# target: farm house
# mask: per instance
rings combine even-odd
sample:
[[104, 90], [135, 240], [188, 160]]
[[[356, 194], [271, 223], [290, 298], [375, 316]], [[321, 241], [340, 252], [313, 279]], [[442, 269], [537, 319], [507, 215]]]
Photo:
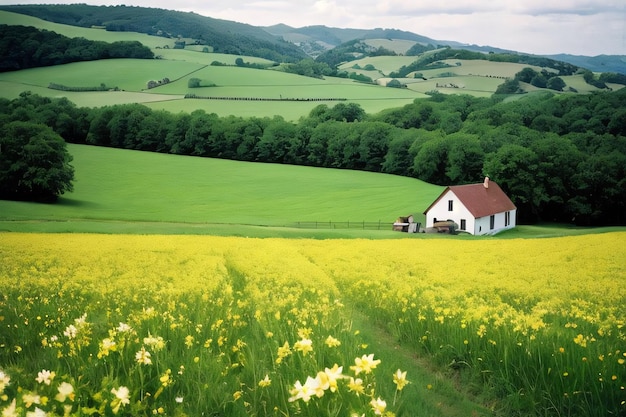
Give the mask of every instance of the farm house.
[[454, 229], [476, 235], [494, 234], [515, 227], [516, 223], [516, 206], [495, 182], [491, 181], [486, 177], [483, 183], [454, 186], [448, 186], [430, 206], [425, 210], [426, 222], [426, 227], [438, 231], [450, 231]]

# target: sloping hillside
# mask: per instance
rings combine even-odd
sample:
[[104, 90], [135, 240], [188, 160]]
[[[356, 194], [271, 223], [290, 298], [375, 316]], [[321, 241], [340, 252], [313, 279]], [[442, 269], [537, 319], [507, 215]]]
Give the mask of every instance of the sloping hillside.
[[109, 31], [130, 31], [170, 38], [193, 38], [196, 43], [210, 46], [216, 52], [256, 56], [282, 62], [292, 62], [306, 57], [301, 49], [291, 43], [282, 40], [255, 26], [207, 17], [196, 14], [153, 8], [118, 6], [90, 6], [82, 3], [73, 5], [22, 5], [0, 6], [0, 10], [24, 14], [54, 22], [83, 27], [102, 27]]

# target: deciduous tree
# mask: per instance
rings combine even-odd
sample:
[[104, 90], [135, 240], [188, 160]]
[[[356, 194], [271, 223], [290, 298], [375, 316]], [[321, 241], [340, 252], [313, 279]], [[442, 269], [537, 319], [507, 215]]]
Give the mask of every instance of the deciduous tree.
[[7, 124], [0, 135], [0, 198], [46, 202], [53, 202], [62, 194], [73, 190], [74, 169], [70, 164], [72, 157], [67, 151], [65, 141], [50, 128], [45, 125], [16, 121]]

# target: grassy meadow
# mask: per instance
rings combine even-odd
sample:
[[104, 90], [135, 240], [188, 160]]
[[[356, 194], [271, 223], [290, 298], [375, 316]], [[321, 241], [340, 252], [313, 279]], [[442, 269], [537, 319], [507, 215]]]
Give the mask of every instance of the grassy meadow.
[[[165, 223], [236, 224], [260, 226], [288, 226], [297, 221], [374, 222], [393, 223], [397, 217], [414, 213], [419, 215], [440, 192], [443, 188], [409, 178], [365, 172], [272, 164], [252, 163], [151, 153], [76, 145], [68, 145], [69, 152], [73, 155], [76, 178], [73, 192], [63, 195], [57, 204], [49, 205], [22, 202], [0, 201], [0, 217], [4, 228], [10, 228], [13, 221], [133, 221]], [[389, 225], [384, 231], [392, 235]]]

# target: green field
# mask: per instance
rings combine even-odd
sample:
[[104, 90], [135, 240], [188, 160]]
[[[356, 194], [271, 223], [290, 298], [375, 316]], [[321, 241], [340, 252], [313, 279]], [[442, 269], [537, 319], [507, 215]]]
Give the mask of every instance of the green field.
[[[386, 232], [397, 217], [413, 213], [420, 215], [443, 188], [409, 178], [365, 172], [272, 164], [264, 164], [159, 154], [69, 144], [76, 173], [74, 192], [66, 194], [54, 206], [22, 202], [0, 201], [0, 220], [25, 221], [135, 222], [156, 223], [166, 228], [168, 223], [209, 224], [237, 224], [257, 226], [288, 226], [300, 221], [341, 222], [381, 222], [387, 224]], [[10, 222], [3, 227], [10, 227]]]

